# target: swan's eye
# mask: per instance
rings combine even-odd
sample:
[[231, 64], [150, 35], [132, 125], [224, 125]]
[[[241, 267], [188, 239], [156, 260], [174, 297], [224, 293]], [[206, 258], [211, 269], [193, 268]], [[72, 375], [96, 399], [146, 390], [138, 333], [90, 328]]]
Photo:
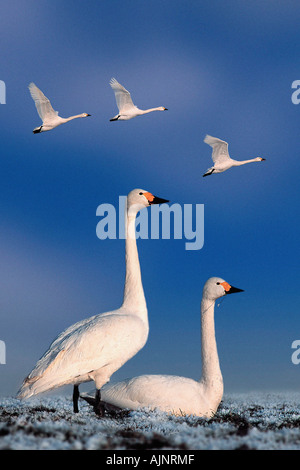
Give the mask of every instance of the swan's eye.
[[215, 283], [218, 285], [220, 285], [220, 282]]
[[141, 193], [140, 191], [139, 195], [143, 195], [142, 191]]

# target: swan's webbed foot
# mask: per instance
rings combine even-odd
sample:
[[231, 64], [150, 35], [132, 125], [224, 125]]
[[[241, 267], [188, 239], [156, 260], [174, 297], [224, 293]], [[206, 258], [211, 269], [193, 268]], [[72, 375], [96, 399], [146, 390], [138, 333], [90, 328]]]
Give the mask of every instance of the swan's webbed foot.
[[209, 171], [202, 175], [204, 177], [205, 177], [212, 174], [215, 170], [216, 169], [211, 169], [211, 171]]

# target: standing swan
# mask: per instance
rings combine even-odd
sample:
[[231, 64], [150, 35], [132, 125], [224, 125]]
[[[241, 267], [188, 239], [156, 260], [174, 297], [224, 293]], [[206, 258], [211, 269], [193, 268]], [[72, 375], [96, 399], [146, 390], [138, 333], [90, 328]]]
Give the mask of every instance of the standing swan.
[[116, 101], [119, 112], [116, 116], [109, 120], [111, 121], [122, 120], [128, 120], [137, 116], [149, 113], [153, 111], [164, 111], [168, 109], [161, 106], [160, 107], [152, 108], [146, 110], [142, 110], [135, 106], [132, 101], [130, 93], [114, 78], [110, 79], [110, 84], [115, 94]]
[[31, 95], [34, 101], [39, 115], [44, 124], [34, 129], [33, 132], [34, 134], [51, 130], [56, 127], [62, 124], [77, 118], [82, 118], [90, 116], [90, 114], [84, 113], [77, 115], [72, 116], [68, 118], [63, 118], [58, 116], [58, 112], [53, 109], [49, 100], [42, 92], [34, 83], [30, 83], [29, 88]]
[[239, 161], [231, 159], [229, 155], [228, 148], [228, 143], [212, 136], [206, 135], [204, 142], [211, 146], [213, 149], [212, 155], [212, 159], [214, 163], [214, 166], [208, 169], [204, 175], [203, 173], [203, 177], [210, 175], [213, 173], [220, 173], [225, 171], [235, 166], [240, 166], [248, 163], [265, 161], [265, 158], [259, 157], [252, 159], [243, 161]]
[[111, 375], [140, 350], [146, 343], [149, 328], [147, 308], [142, 283], [135, 233], [135, 220], [138, 212], [149, 205], [163, 203], [169, 201], [154, 196], [150, 193], [140, 189], [135, 189], [129, 193], [127, 200], [125, 258], [126, 264], [126, 273], [123, 303], [119, 309], [90, 317], [76, 323], [65, 330], [53, 341], [48, 350], [37, 363], [34, 369], [24, 381], [18, 394], [18, 398], [25, 398], [69, 384], [74, 384], [73, 400], [74, 412], [78, 412], [79, 384], [85, 382], [93, 380], [96, 386], [95, 413], [102, 415], [102, 406], [100, 402], [100, 389], [110, 379]]
[[179, 415], [183, 414], [204, 417], [210, 417], [214, 415], [223, 396], [223, 380], [220, 368], [215, 336], [214, 315], [214, 306], [217, 298], [236, 292], [242, 292], [242, 290], [231, 286], [221, 278], [211, 277], [204, 285], [201, 307], [201, 329], [202, 351], [202, 379], [198, 382], [185, 377], [162, 375], [145, 375], [130, 379], [105, 387], [102, 391], [102, 401], [120, 408], [137, 409], [143, 407], [153, 409], [157, 408], [163, 411]]

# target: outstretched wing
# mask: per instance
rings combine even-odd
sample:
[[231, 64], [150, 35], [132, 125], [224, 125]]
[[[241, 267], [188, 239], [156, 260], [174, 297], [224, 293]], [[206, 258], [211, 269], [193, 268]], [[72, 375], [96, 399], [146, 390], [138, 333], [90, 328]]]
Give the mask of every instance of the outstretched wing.
[[206, 135], [204, 142], [211, 146], [213, 150], [212, 155], [212, 159], [214, 163], [218, 163], [223, 162], [229, 159], [230, 159], [230, 157], [228, 151], [228, 143], [220, 139], [213, 137], [209, 135]]
[[115, 94], [116, 101], [119, 112], [126, 111], [130, 109], [135, 108], [135, 106], [132, 101], [130, 93], [114, 78], [113, 77], [110, 81], [110, 85], [112, 88]]
[[58, 112], [54, 111], [51, 104], [49, 100], [35, 84], [31, 82], [29, 85], [29, 90], [34, 101], [39, 115], [43, 122], [46, 120], [50, 120], [57, 116]]

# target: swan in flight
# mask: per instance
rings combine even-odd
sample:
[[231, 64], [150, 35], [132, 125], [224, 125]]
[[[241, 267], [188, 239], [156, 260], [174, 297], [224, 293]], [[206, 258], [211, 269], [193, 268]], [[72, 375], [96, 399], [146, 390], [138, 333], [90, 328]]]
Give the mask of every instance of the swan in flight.
[[236, 166], [240, 166], [248, 163], [265, 161], [265, 158], [259, 157], [252, 159], [243, 161], [239, 161], [231, 159], [229, 155], [228, 148], [228, 143], [224, 141], [214, 137], [206, 135], [204, 142], [211, 146], [213, 150], [212, 153], [212, 159], [214, 163], [214, 166], [208, 169], [204, 175], [203, 173], [203, 177], [210, 175], [213, 173], [220, 173], [225, 171], [232, 167]]
[[109, 120], [111, 121], [122, 120], [128, 120], [137, 116], [149, 113], [153, 111], [165, 111], [168, 109], [162, 106], [145, 110], [141, 110], [133, 104], [130, 93], [114, 78], [110, 79], [110, 84], [115, 94], [116, 101], [119, 112], [116, 116]]
[[220, 368], [215, 335], [214, 314], [214, 307], [216, 299], [229, 294], [243, 291], [232, 286], [222, 279], [217, 277], [212, 277], [204, 284], [201, 306], [201, 331], [202, 365], [202, 377], [200, 381], [196, 381], [189, 378], [169, 375], [144, 375], [122, 381], [115, 384], [105, 386], [102, 391], [102, 401], [117, 408], [135, 410], [145, 407], [149, 409], [156, 409], [177, 415], [195, 415], [201, 417], [212, 417], [217, 410], [223, 395], [223, 380]]
[[29, 85], [29, 90], [34, 101], [39, 115], [43, 123], [42, 125], [34, 129], [33, 132], [34, 134], [51, 130], [56, 127], [62, 124], [70, 121], [77, 118], [84, 118], [90, 116], [90, 114], [84, 113], [77, 115], [72, 116], [68, 118], [63, 118], [58, 116], [58, 112], [53, 109], [49, 100], [43, 93], [32, 81]]
[[119, 309], [96, 315], [78, 322], [63, 331], [52, 343], [48, 349], [22, 384], [17, 396], [22, 399], [69, 384], [73, 384], [73, 410], [78, 413], [79, 384], [93, 380], [96, 386], [96, 393], [94, 411], [99, 415], [103, 415], [100, 390], [103, 385], [110, 380], [111, 375], [140, 350], [146, 343], [149, 329], [147, 308], [143, 288], [135, 232], [135, 222], [137, 213], [142, 209], [151, 205], [169, 202], [141, 189], [135, 189], [129, 193], [127, 198], [125, 255], [126, 271], [123, 303]]

